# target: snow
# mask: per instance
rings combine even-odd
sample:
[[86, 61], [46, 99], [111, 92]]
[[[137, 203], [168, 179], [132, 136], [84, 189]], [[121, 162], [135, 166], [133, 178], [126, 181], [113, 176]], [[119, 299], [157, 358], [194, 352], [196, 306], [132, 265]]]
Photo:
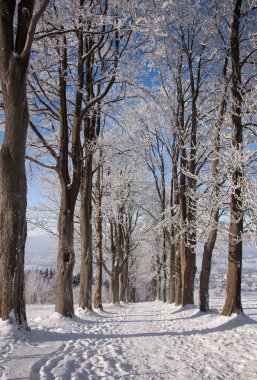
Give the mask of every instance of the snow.
[[9, 380], [28, 379], [32, 380], [41, 379], [49, 380], [56, 379], [62, 380], [133, 379], [141, 380], [162, 379], [242, 379], [253, 380], [257, 378], [257, 298], [255, 293], [242, 298], [246, 316], [221, 317], [218, 313], [224, 301], [220, 297], [214, 300], [215, 307], [209, 314], [201, 313], [194, 305], [183, 308], [159, 302], [112, 305], [105, 305], [105, 311], [84, 314], [78, 311], [73, 319], [61, 317], [53, 311], [53, 305], [31, 305], [26, 308], [31, 332], [18, 331], [16, 327], [5, 322], [0, 322], [0, 378]]

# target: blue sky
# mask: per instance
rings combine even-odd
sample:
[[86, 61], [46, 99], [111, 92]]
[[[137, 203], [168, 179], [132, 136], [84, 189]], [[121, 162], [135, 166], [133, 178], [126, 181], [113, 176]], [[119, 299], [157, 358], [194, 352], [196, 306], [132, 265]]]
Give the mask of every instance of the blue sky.
[[40, 192], [40, 186], [39, 182], [35, 181], [28, 181], [28, 204], [31, 206], [38, 202], [39, 201], [41, 197]]

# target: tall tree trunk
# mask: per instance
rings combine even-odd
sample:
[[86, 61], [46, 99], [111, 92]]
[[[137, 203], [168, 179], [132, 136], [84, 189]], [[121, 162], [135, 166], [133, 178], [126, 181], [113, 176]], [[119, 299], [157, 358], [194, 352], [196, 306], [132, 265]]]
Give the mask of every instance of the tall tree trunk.
[[94, 298], [93, 302], [94, 308], [102, 310], [102, 269], [103, 265], [102, 260], [103, 260], [102, 253], [102, 218], [101, 205], [102, 201], [101, 182], [101, 166], [98, 167], [97, 173], [96, 188], [95, 203], [96, 235], [96, 281]]
[[[190, 146], [190, 151], [188, 163], [188, 169], [190, 174], [187, 178], [187, 189], [189, 194], [187, 203], [186, 221], [185, 225], [187, 225], [186, 240], [187, 247], [186, 248], [186, 267], [184, 275], [185, 277], [185, 285], [183, 288], [182, 304], [185, 305], [194, 303], [194, 283], [196, 271], [196, 255], [195, 251], [196, 243], [196, 209], [197, 205], [196, 196], [196, 180], [194, 177], [196, 174], [197, 130], [198, 123], [197, 118], [197, 108], [196, 103], [199, 89], [195, 83], [193, 68], [193, 59], [190, 52], [188, 55], [188, 62], [190, 77], [191, 97], [192, 95], [191, 104], [191, 123]], [[198, 74], [200, 77], [200, 68]]]
[[208, 236], [207, 242], [204, 245], [204, 249], [202, 261], [202, 267], [200, 275], [199, 294], [199, 307], [200, 311], [204, 312], [209, 311], [209, 281], [211, 269], [212, 253], [215, 245], [217, 234], [217, 227], [219, 216], [219, 209], [217, 209], [214, 219], [211, 223], [216, 223], [211, 230]]
[[221, 130], [227, 102], [227, 91], [228, 85], [227, 74], [226, 76], [227, 70], [228, 59], [226, 56], [223, 67], [222, 82], [222, 95], [218, 113], [218, 118], [215, 127], [216, 132], [215, 137], [214, 149], [212, 163], [212, 177], [215, 182], [214, 195], [214, 206], [211, 215], [210, 219], [211, 227], [207, 241], [204, 246], [204, 250], [203, 254], [202, 265], [200, 276], [199, 293], [199, 307], [200, 311], [205, 312], [209, 311], [209, 282], [211, 270], [212, 256], [213, 250], [216, 242], [218, 226], [219, 216], [219, 207], [218, 200], [220, 192], [220, 186], [218, 182], [218, 169], [220, 148]]
[[187, 283], [186, 290], [184, 293], [184, 298], [182, 303], [183, 305], [190, 304], [194, 304], [194, 287], [195, 275], [197, 270], [196, 263], [196, 256], [195, 247], [187, 247], [187, 256], [188, 260], [187, 262], [188, 266], [187, 273]]
[[75, 261], [74, 244], [74, 204], [71, 204], [70, 195], [67, 189], [62, 189], [61, 201], [61, 205], [58, 225], [59, 239], [59, 243], [57, 263], [56, 295], [55, 311], [64, 316], [68, 316], [72, 317], [74, 315], [73, 296], [73, 270]]
[[181, 272], [182, 296], [182, 305], [187, 305], [185, 304], [191, 303], [191, 291], [189, 287], [189, 272], [191, 268], [190, 261], [190, 255], [188, 254], [187, 239], [187, 211], [186, 188], [186, 178], [183, 172], [186, 168], [186, 164], [185, 160], [186, 154], [184, 146], [185, 146], [184, 138], [182, 136], [182, 140], [180, 144], [181, 148], [181, 161], [180, 184], [179, 190], [180, 208], [180, 224], [179, 229], [180, 231], [179, 246], [177, 254], [180, 258]]
[[[176, 254], [176, 271], [180, 266], [181, 270], [181, 284], [179, 275], [176, 276], [176, 285], [181, 288], [181, 303], [184, 305], [190, 302], [189, 297], [188, 278], [189, 264], [187, 254], [187, 203], [186, 194], [187, 188], [185, 172], [187, 170], [186, 149], [185, 122], [184, 124], [185, 104], [182, 82], [182, 68], [183, 56], [181, 53], [178, 69], [178, 78], [177, 82], [178, 102], [179, 139], [180, 159], [180, 166], [179, 197], [180, 214], [178, 250]], [[177, 306], [180, 299], [180, 289], [177, 288], [176, 302]]]
[[129, 291], [129, 302], [134, 303], [136, 302], [136, 289], [135, 287], [131, 287]]
[[163, 258], [162, 262], [163, 272], [163, 277], [162, 294], [162, 301], [164, 304], [167, 300], [166, 288], [167, 286], [167, 267], [166, 269], [167, 263], [167, 254], [166, 239], [166, 235], [164, 230], [163, 232]]
[[[242, 180], [243, 176], [242, 161], [238, 163], [232, 175], [232, 192], [230, 204], [230, 210], [231, 214], [230, 218], [229, 239], [228, 270], [227, 277], [226, 300], [222, 311], [222, 315], [229, 316], [233, 313], [242, 313], [241, 294], [242, 251], [243, 218], [242, 201]], [[232, 145], [235, 152], [235, 160], [242, 159], [243, 139], [243, 130], [241, 114], [242, 99], [241, 78], [240, 51], [240, 25], [242, 0], [237, 0], [235, 3], [233, 19], [231, 26], [231, 35], [230, 42], [232, 65], [232, 141]]]
[[178, 306], [182, 304], [182, 278], [181, 263], [181, 259], [179, 245], [178, 246], [175, 256], [175, 305]]
[[24, 252], [27, 232], [26, 219], [27, 189], [25, 167], [25, 153], [28, 124], [29, 117], [26, 92], [27, 72], [32, 44], [37, 24], [47, 5], [48, 1], [44, 0], [34, 14], [34, 0], [20, 1], [17, 8], [17, 18], [15, 17], [16, 11], [16, 1], [1, 0], [0, 5], [0, 81], [3, 98], [5, 129], [4, 139], [0, 152], [0, 275], [1, 282], [0, 293], [0, 317], [4, 320], [10, 319], [10, 314], [13, 310], [17, 324], [27, 326], [24, 296]]
[[[178, 245], [176, 241], [178, 233], [178, 226], [174, 219], [176, 215], [176, 210], [179, 206], [179, 196], [178, 173], [178, 167], [179, 149], [177, 145], [177, 139], [178, 117], [178, 112], [175, 118], [175, 122], [176, 128], [173, 134], [172, 149], [172, 172], [171, 189], [170, 196], [171, 218], [171, 225], [170, 238], [171, 236], [170, 245], [170, 269], [169, 292], [169, 303], [173, 303], [176, 302], [176, 292], [181, 293], [181, 269], [180, 265], [176, 264], [176, 253]], [[180, 295], [178, 294], [177, 302], [181, 302], [180, 299]]]
[[109, 278], [110, 282], [109, 293], [109, 300], [110, 304], [114, 304], [119, 302], [119, 271], [117, 267], [114, 267]]
[[128, 280], [128, 256], [125, 260], [125, 261], [123, 264], [122, 271], [120, 277], [120, 281], [120, 301], [121, 301], [125, 302], [129, 300], [127, 298], [129, 281]]
[[92, 208], [92, 154], [89, 154], [87, 160], [83, 173], [81, 189], [81, 208], [80, 212], [81, 246], [81, 257], [80, 280], [80, 289], [79, 306], [83, 309], [92, 310], [92, 294], [93, 272], [93, 263], [92, 240], [92, 226], [91, 222]]
[[156, 277], [153, 277], [149, 285], [149, 289], [148, 294], [149, 294], [148, 299], [151, 301], [155, 301], [156, 299]]
[[175, 302], [175, 244], [170, 244], [170, 265], [169, 290], [169, 303], [171, 303], [171, 304]]
[[[75, 262], [74, 243], [74, 214], [75, 206], [80, 187], [81, 177], [80, 133], [80, 128], [81, 124], [79, 120], [82, 99], [81, 96], [81, 91], [78, 90], [76, 96], [76, 103], [73, 122], [71, 144], [72, 180], [70, 174], [70, 154], [69, 147], [70, 143], [67, 92], [67, 82], [66, 80], [68, 67], [67, 62], [67, 42], [65, 34], [62, 38], [62, 44], [60, 49], [59, 66], [59, 95], [60, 101], [59, 120], [60, 130], [59, 153], [57, 168], [61, 187], [61, 201], [58, 225], [59, 239], [59, 243], [57, 263], [57, 275], [56, 296], [55, 311], [64, 316], [68, 316], [72, 317], [74, 313], [73, 298], [73, 289], [72, 285], [73, 277], [73, 270]], [[82, 55], [81, 36], [80, 37], [78, 46], [78, 57]], [[82, 79], [80, 78], [78, 82], [78, 88], [82, 88]]]
[[[81, 255], [80, 278], [80, 287], [79, 306], [83, 309], [92, 310], [92, 294], [93, 272], [92, 231], [91, 217], [92, 217], [92, 174], [93, 157], [92, 144], [95, 139], [96, 117], [96, 113], [88, 111], [85, 116], [84, 125], [84, 156], [85, 162], [82, 170], [81, 191], [80, 225], [81, 239]], [[85, 62], [86, 66], [86, 101], [89, 102], [96, 96], [94, 95], [93, 76], [94, 54], [89, 54]], [[91, 49], [94, 43], [93, 39], [91, 37], [87, 37], [85, 41], [86, 43], [86, 52], [88, 53]]]
[[[165, 303], [167, 299], [166, 291], [167, 283], [167, 255], [166, 236], [165, 227], [163, 227], [162, 234], [162, 260], [161, 264], [163, 277], [162, 286], [162, 302]], [[163, 155], [160, 155], [161, 165], [161, 190], [162, 188], [161, 195], [161, 219], [163, 222], [165, 218], [166, 198], [166, 190], [165, 169], [165, 164], [164, 160]]]
[[119, 212], [119, 222], [117, 223], [114, 217], [110, 222], [110, 229], [111, 245], [112, 263], [112, 267], [110, 272], [109, 270], [110, 284], [110, 288], [109, 297], [110, 303], [114, 304], [120, 301], [120, 274], [123, 268], [122, 261], [123, 256], [124, 252], [124, 239], [122, 226], [123, 220], [123, 208]]
[[161, 263], [160, 258], [158, 253], [157, 255], [156, 263], [157, 267], [156, 282], [156, 289], [155, 300], [161, 300]]
[[24, 252], [27, 228], [26, 223], [26, 215], [27, 193], [25, 166], [25, 150], [28, 122], [28, 110], [26, 96], [26, 82], [24, 69], [18, 65], [14, 57], [10, 65], [10, 70], [4, 82], [2, 80], [2, 88], [4, 99], [5, 121], [5, 134], [3, 144], [0, 153], [0, 265], [0, 276], [1, 280], [0, 295], [0, 317], [4, 320], [9, 319], [10, 313], [13, 309], [17, 323], [26, 326], [26, 316], [24, 294]]

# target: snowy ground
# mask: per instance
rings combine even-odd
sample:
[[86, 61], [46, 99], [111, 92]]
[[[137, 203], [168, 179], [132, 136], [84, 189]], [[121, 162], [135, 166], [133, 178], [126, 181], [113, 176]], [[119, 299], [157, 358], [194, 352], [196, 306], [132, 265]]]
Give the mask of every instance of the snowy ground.
[[53, 312], [53, 306], [28, 306], [27, 310], [31, 331], [23, 334], [4, 322], [0, 322], [0, 378], [9, 380], [28, 379], [92, 380], [103, 379], [143, 379], [147, 380], [174, 379], [192, 380], [197, 379], [242, 379], [253, 380], [257, 379], [257, 299], [255, 294], [244, 299], [245, 316], [227, 318], [218, 316], [223, 300], [215, 299], [215, 307], [210, 314], [202, 314], [194, 306], [183, 309], [159, 302], [131, 304], [124, 304], [117, 306], [106, 306], [104, 313], [92, 313], [85, 316], [79, 314], [73, 319], [61, 318]]

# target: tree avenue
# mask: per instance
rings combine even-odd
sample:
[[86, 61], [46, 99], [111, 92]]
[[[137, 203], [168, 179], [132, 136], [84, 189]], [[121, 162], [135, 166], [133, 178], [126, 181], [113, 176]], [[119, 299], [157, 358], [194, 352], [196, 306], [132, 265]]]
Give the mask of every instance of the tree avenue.
[[[257, 48], [256, 1], [230, 0], [217, 2], [185, 0], [181, 1], [69, 0], [64, 5], [59, 0], [15, 1], [0, 1], [0, 121], [1, 125], [0, 178], [0, 319], [12, 319], [12, 311], [18, 324], [27, 325], [24, 295], [24, 256], [27, 231], [27, 192], [25, 159], [32, 177], [41, 183], [46, 201], [38, 193], [38, 205], [29, 210], [28, 226], [35, 226], [55, 235], [58, 241], [55, 282], [55, 311], [64, 316], [74, 317], [74, 293], [81, 312], [102, 308], [106, 291], [110, 303], [160, 300], [182, 306], [196, 302], [196, 286], [199, 291], [199, 309], [207, 313], [211, 305], [209, 290], [212, 278], [212, 260], [217, 251], [228, 252], [226, 295], [222, 316], [242, 313], [241, 290], [243, 258], [243, 242], [256, 244], [256, 135], [256, 77]], [[78, 275], [79, 290], [74, 290], [74, 267]], [[199, 258], [202, 268], [196, 267]]]

